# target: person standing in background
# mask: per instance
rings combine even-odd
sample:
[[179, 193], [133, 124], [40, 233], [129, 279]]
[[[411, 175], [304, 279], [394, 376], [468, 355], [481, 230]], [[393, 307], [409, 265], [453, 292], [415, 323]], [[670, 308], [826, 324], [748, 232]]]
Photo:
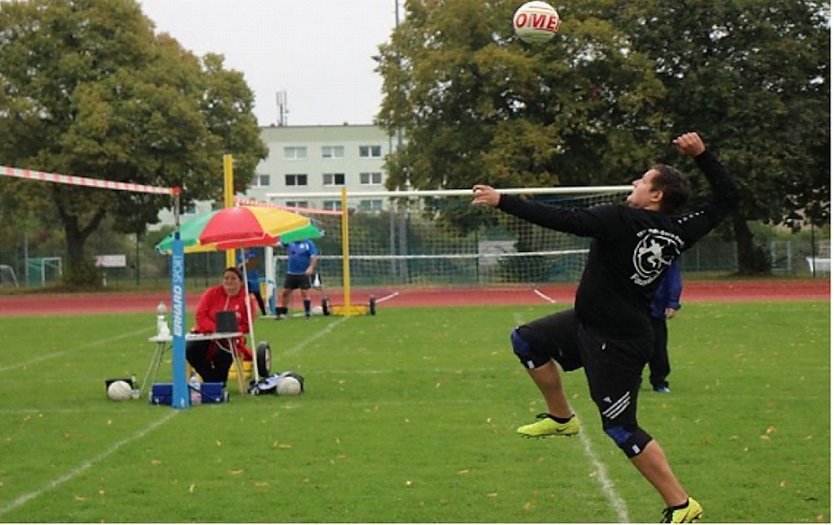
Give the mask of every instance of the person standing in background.
[[315, 273], [319, 255], [318, 248], [312, 240], [293, 241], [286, 246], [287, 258], [287, 270], [276, 318], [277, 320], [284, 319], [288, 314], [288, 306], [290, 297], [294, 289], [299, 289], [303, 301], [305, 317], [309, 320], [312, 311], [310, 295], [309, 291], [312, 285], [312, 277]]
[[668, 333], [667, 320], [674, 318], [681, 306], [680, 301], [682, 290], [682, 282], [680, 264], [680, 260], [676, 259], [667, 269], [653, 297], [650, 307], [651, 322], [654, 334], [654, 350], [648, 364], [650, 372], [649, 380], [654, 391], [660, 393], [669, 393], [670, 389], [667, 378], [671, 371], [668, 353]]
[[238, 265], [243, 272], [245, 263], [245, 275], [249, 293], [256, 299], [261, 315], [266, 315], [266, 306], [260, 288], [260, 274], [257, 268], [257, 253], [255, 249], [250, 249], [245, 252], [245, 258], [242, 262], [240, 256], [238, 258]]

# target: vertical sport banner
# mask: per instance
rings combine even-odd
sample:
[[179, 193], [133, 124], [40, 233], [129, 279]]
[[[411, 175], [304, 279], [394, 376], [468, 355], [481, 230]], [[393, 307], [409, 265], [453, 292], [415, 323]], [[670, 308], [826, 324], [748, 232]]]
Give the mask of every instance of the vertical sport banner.
[[172, 352], [172, 383], [173, 393], [172, 404], [173, 408], [188, 408], [190, 404], [190, 397], [186, 380], [185, 359], [185, 277], [185, 266], [184, 249], [179, 230], [176, 230], [174, 240], [172, 244], [172, 319], [173, 329]]

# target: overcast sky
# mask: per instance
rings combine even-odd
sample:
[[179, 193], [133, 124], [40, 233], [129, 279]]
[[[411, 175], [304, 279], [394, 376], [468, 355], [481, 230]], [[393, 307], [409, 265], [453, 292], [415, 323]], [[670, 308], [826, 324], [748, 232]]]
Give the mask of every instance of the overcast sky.
[[154, 22], [157, 32], [168, 32], [185, 48], [200, 56], [212, 52], [225, 55], [225, 68], [240, 71], [255, 95], [255, 114], [260, 125], [274, 124], [279, 119], [275, 92], [286, 91], [289, 113], [285, 116], [288, 125], [350, 124], [367, 124], [372, 122], [381, 101], [381, 77], [374, 71], [375, 63], [371, 57], [378, 53], [378, 45], [387, 41], [395, 25], [395, 0], [139, 0], [143, 13]]

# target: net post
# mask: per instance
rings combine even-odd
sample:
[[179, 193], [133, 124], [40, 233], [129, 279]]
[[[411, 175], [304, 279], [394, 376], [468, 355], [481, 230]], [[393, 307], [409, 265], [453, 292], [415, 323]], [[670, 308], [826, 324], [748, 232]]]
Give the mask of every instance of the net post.
[[[234, 185], [233, 162], [233, 156], [230, 154], [223, 154], [223, 161], [224, 183], [224, 208], [230, 208], [234, 206]], [[230, 250], [226, 250], [226, 267], [231, 267], [235, 266], [235, 249]]]
[[185, 272], [184, 249], [180, 233], [180, 193], [179, 188], [174, 188], [174, 216], [175, 222], [174, 239], [172, 245], [171, 273], [172, 307], [172, 326], [173, 330], [172, 345], [172, 407], [176, 409], [188, 408], [190, 404], [190, 397], [186, 380], [185, 355], [185, 300], [184, 296], [185, 284]]
[[349, 229], [347, 201], [347, 191], [346, 187], [341, 187], [341, 205], [342, 213], [341, 220], [342, 246], [343, 282], [343, 288], [344, 304], [346, 311], [350, 311], [351, 307], [350, 272], [349, 233]]

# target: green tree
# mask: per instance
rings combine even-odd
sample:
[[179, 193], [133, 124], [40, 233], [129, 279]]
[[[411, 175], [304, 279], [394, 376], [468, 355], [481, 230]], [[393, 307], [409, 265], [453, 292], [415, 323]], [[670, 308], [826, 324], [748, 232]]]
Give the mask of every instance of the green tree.
[[697, 129], [719, 150], [723, 161], [742, 181], [745, 196], [731, 223], [738, 246], [740, 273], [758, 273], [770, 269], [763, 250], [756, 246], [747, 220], [789, 225], [797, 215], [807, 224], [825, 225], [830, 219], [830, 3], [807, 0], [764, 1], [760, 0], [721, 1], [712, 0], [682, 4], [645, 0], [611, 10], [611, 17], [630, 37], [632, 47], [653, 59], [655, 71], [668, 91], [666, 115], [679, 128]]
[[385, 96], [379, 116], [380, 123], [392, 130], [403, 129], [409, 140], [403, 149], [390, 159], [390, 187], [410, 185], [417, 188], [466, 187], [489, 176], [493, 184], [504, 186], [602, 183], [623, 182], [632, 179], [661, 137], [651, 124], [663, 117], [658, 105], [665, 93], [645, 56], [621, 53], [622, 38], [611, 24], [595, 18], [579, 21], [559, 33], [557, 45], [531, 46], [518, 41], [512, 34], [511, 16], [518, 3], [511, 0], [436, 2], [426, 0], [406, 2], [407, 20], [393, 33], [391, 42], [380, 46], [379, 70], [383, 76]]
[[[377, 121], [391, 131], [404, 130], [409, 142], [388, 161], [390, 187], [467, 187], [478, 181], [504, 186], [617, 184], [629, 182], [659, 159], [690, 169], [668, 144], [676, 133], [697, 129], [745, 184], [746, 197], [733, 223], [740, 254], [740, 272], [750, 273], [763, 270], [761, 251], [756, 251], [746, 220], [781, 223], [798, 210], [805, 219], [820, 224], [827, 221], [830, 207], [828, 37], [827, 3], [798, 0], [776, 3], [754, 0], [697, 2], [685, 4], [646, 0], [624, 3], [607, 0], [587, 0], [558, 7], [564, 23], [552, 42], [530, 46], [513, 38], [510, 20], [519, 2], [507, 0], [408, 0], [406, 20], [380, 48], [378, 71], [383, 75], [384, 100]], [[702, 177], [694, 177], [697, 194], [705, 193]], [[459, 223], [474, 228], [478, 220]]]
[[[210, 54], [200, 60], [167, 35], [155, 35], [153, 26], [133, 0], [35, 0], [28, 2], [0, 2], [0, 158], [5, 165], [112, 180], [184, 189], [183, 200], [219, 198], [222, 194], [222, 154], [233, 153], [237, 161], [236, 186], [241, 190], [251, 177], [258, 160], [266, 157], [267, 149], [259, 138], [257, 122], [252, 114], [253, 96], [239, 72], [224, 71], [222, 57]], [[120, 231], [142, 233], [147, 223], [156, 223], [158, 210], [172, 204], [169, 197], [19, 181], [2, 180], [5, 187], [27, 201], [31, 210], [54, 210], [66, 237], [68, 266], [67, 279], [73, 283], [96, 283], [91, 259], [85, 254], [85, 242], [108, 215], [114, 219], [114, 227]]]

